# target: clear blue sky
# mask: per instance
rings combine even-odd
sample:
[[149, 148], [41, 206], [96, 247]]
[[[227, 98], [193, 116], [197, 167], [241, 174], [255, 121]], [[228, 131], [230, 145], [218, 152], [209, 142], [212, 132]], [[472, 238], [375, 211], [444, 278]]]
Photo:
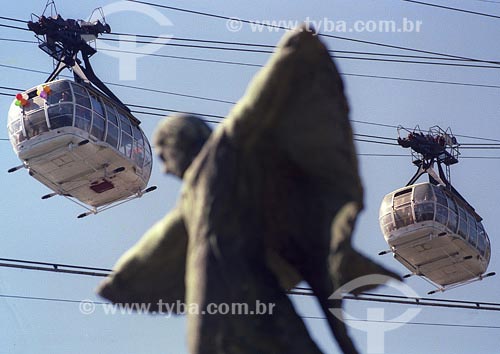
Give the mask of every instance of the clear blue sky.
[[[12, 176], [3, 171], [19, 163], [9, 143], [1, 141], [2, 157], [0, 161], [1, 222], [0, 231], [1, 257], [110, 268], [121, 254], [135, 243], [146, 229], [165, 214], [176, 202], [180, 185], [174, 178], [162, 176], [157, 160], [151, 182], [159, 187], [158, 191], [108, 212], [79, 220], [74, 217], [82, 211], [67, 200], [54, 198], [44, 202], [39, 198], [49, 191], [21, 170]], [[420, 32], [328, 32], [334, 35], [483, 59], [498, 60], [500, 51], [498, 37], [499, 19], [462, 13], [395, 0], [324, 1], [292, 2], [288, 1], [208, 2], [171, 0], [168, 5], [250, 20], [286, 20], [334, 21], [342, 30], [342, 20], [350, 27], [357, 21], [393, 20], [400, 26], [404, 20], [421, 21]], [[5, 298], [0, 298], [0, 354], [120, 353], [187, 354], [185, 319], [132, 315], [105, 315], [99, 306], [93, 315], [81, 315], [78, 304]], [[391, 125], [451, 127], [456, 134], [500, 139], [498, 88], [487, 88], [349, 76], [344, 77], [353, 120]], [[93, 58], [94, 69], [103, 81], [231, 101], [239, 100], [257, 67], [148, 56], [137, 58], [136, 80], [125, 80], [118, 70], [121, 64], [130, 73], [132, 64], [102, 51]], [[385, 194], [404, 185], [414, 172], [410, 157], [360, 157], [359, 162], [365, 189], [365, 209], [359, 220], [355, 237], [355, 247], [402, 275], [406, 270], [389, 256], [378, 258], [377, 253], [387, 247], [378, 226], [378, 208]], [[275, 44], [284, 32], [252, 31], [248, 24], [238, 31], [229, 31], [224, 20], [150, 7], [149, 14], [158, 11], [173, 24], [163, 27], [145, 14], [129, 11], [109, 15], [107, 19], [114, 32], [156, 35], [169, 34], [175, 37]], [[454, 353], [494, 353], [500, 345], [499, 329], [473, 328], [408, 324], [385, 334], [385, 354]], [[452, 182], [484, 218], [484, 225], [492, 240], [492, 258], [489, 269], [500, 271], [497, 232], [500, 228], [497, 202], [498, 160], [465, 158], [452, 171]], [[100, 278], [0, 268], [0, 294], [77, 300], [88, 299], [99, 301], [94, 292]], [[340, 59], [336, 62], [343, 73], [494, 85], [500, 85], [498, 69], [395, 63]], [[46, 71], [52, 71], [52, 60], [33, 44], [0, 41], [0, 85], [25, 89], [42, 83], [48, 75], [12, 69], [5, 66]], [[219, 115], [224, 115], [232, 108], [230, 104], [111, 86], [112, 90], [126, 103]], [[499, 323], [498, 313], [456, 309], [424, 308], [412, 322], [495, 326]], [[222, 51], [165, 46], [157, 48], [156, 54], [264, 64], [269, 54]], [[444, 298], [499, 302], [500, 281], [498, 277], [434, 296]], [[86, 18], [94, 8], [114, 3], [106, 0], [81, 2], [58, 0], [58, 9], [64, 18]], [[4, 2], [0, 16], [28, 19], [31, 12], [41, 13], [46, 0], [27, 0], [20, 3]], [[327, 38], [329, 49], [400, 54], [419, 54]], [[313, 336], [326, 353], [338, 353], [337, 348], [321, 320], [308, 318], [307, 323]], [[439, 4], [500, 15], [500, 4], [477, 0], [443, 1]], [[399, 305], [382, 306], [355, 302], [346, 304], [348, 312], [360, 318], [366, 318], [368, 306], [385, 308], [385, 319], [394, 318], [407, 309]], [[404, 154], [409, 152], [398, 147], [358, 142], [359, 153]], [[355, 133], [396, 137], [396, 129], [355, 122]], [[303, 316], [321, 316], [311, 298], [295, 297], [296, 308]], [[0, 27], [0, 38], [34, 39], [30, 32]], [[146, 134], [150, 137], [159, 118], [138, 114]], [[431, 287], [423, 280], [416, 278], [406, 282], [423, 297]], [[367, 352], [366, 332], [350, 329], [361, 352]], [[500, 156], [496, 151], [464, 150], [463, 157]], [[0, 96], [0, 110], [5, 118], [13, 97]], [[460, 137], [460, 142], [482, 142]], [[20, 25], [1, 19], [2, 24]], [[6, 128], [0, 137], [7, 137]]]

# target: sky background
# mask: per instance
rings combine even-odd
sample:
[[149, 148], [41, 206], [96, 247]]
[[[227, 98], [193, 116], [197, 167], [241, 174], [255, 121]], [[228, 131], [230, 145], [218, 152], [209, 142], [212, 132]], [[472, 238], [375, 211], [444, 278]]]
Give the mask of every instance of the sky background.
[[[0, 268], [0, 354], [166, 353], [187, 354], [185, 319], [142, 315], [105, 315], [100, 305], [92, 315], [81, 314], [78, 303], [21, 299], [8, 296], [22, 296], [55, 299], [103, 301], [94, 294], [100, 278], [4, 268]], [[175, 178], [162, 175], [156, 159], [150, 184], [159, 186], [158, 191], [104, 213], [82, 219], [75, 219], [82, 209], [63, 198], [39, 199], [50, 191], [23, 171], [7, 175], [7, 169], [20, 164], [8, 141], [0, 141], [0, 188], [1, 194], [0, 257], [108, 268], [156, 221], [175, 205], [181, 184]], [[355, 133], [397, 138], [397, 130], [390, 126], [451, 127], [455, 134], [500, 140], [499, 68], [467, 68], [455, 64], [451, 65], [415, 64], [367, 60], [337, 59], [337, 63], [344, 79]], [[400, 0], [312, 1], [172, 1], [164, 4], [192, 10], [256, 21], [274, 20], [293, 21], [345, 21], [348, 28], [356, 21], [394, 20], [400, 26], [405, 19], [422, 24], [419, 32], [323, 32], [333, 35], [488, 60], [498, 60], [500, 51], [498, 36], [500, 19], [426, 6]], [[121, 55], [103, 50], [92, 58], [94, 69], [102, 81], [228, 101], [238, 101], [259, 67], [190, 60], [184, 58], [264, 64], [270, 54], [168, 46], [153, 47], [154, 53], [170, 57]], [[383, 345], [385, 354], [458, 353], [494, 353], [500, 346], [499, 327], [498, 312], [426, 307], [408, 324], [386, 333]], [[178, 38], [232, 41], [275, 45], [284, 31], [269, 30], [255, 31], [246, 23], [237, 31], [229, 31], [226, 20], [152, 7], [143, 14], [129, 3], [93, 0], [81, 2], [58, 0], [57, 9], [64, 18], [87, 18], [95, 7], [126, 10], [106, 16], [113, 32], [171, 36]], [[381, 257], [376, 254], [387, 247], [378, 225], [378, 208], [384, 195], [405, 185], [414, 172], [408, 151], [395, 146], [357, 142], [358, 153], [387, 156], [359, 156], [359, 163], [365, 190], [365, 208], [358, 221], [353, 243], [360, 251], [400, 274], [406, 270], [390, 256]], [[461, 162], [452, 169], [452, 183], [481, 215], [492, 243], [491, 271], [499, 270], [500, 253], [496, 234], [500, 227], [497, 202], [500, 153], [493, 150], [463, 150]], [[28, 89], [42, 83], [48, 75], [31, 71], [52, 72], [52, 60], [34, 44], [13, 42], [4, 39], [34, 40], [31, 32], [0, 27], [0, 86]], [[233, 104], [114, 86], [110, 89], [125, 103], [225, 116]], [[500, 278], [495, 277], [441, 294], [434, 298], [500, 302]], [[0, 16], [28, 20], [32, 12], [41, 14], [46, 1], [26, 0], [21, 2], [3, 2]], [[405, 312], [406, 306], [346, 301], [347, 312], [359, 318], [366, 318], [369, 308], [384, 308], [384, 319], [391, 320]], [[420, 54], [338, 39], [323, 38], [329, 49], [415, 55]], [[326, 354], [339, 352], [322, 319], [305, 319], [312, 335]], [[434, 2], [440, 4], [500, 16], [500, 4], [493, 1], [462, 0]], [[309, 317], [322, 317], [312, 298], [296, 295], [293, 299], [299, 314]], [[367, 75], [496, 86], [484, 87], [361, 77], [355, 75]], [[146, 135], [150, 138], [160, 117], [138, 114]], [[368, 352], [366, 331], [351, 328], [350, 332], [361, 352]], [[425, 296], [430, 287], [423, 279], [411, 278], [405, 282], [420, 296]], [[0, 96], [0, 108], [6, 123], [8, 110], [16, 91], [0, 90], [12, 93], [12, 97]], [[121, 50], [152, 52], [143, 44], [121, 43]], [[98, 41], [98, 48], [118, 49], [119, 43]], [[484, 141], [459, 136], [461, 143], [479, 143]], [[370, 330], [380, 329], [383, 323], [368, 323]], [[23, 24], [0, 19], [0, 24], [19, 26]], [[397, 290], [385, 287], [379, 292], [399, 294]], [[134, 81], [119, 71], [136, 74]], [[444, 60], [414, 59], [427, 62]], [[190, 44], [180, 40], [169, 43]], [[0, 137], [8, 137], [6, 128]], [[159, 14], [160, 25], [153, 17]]]

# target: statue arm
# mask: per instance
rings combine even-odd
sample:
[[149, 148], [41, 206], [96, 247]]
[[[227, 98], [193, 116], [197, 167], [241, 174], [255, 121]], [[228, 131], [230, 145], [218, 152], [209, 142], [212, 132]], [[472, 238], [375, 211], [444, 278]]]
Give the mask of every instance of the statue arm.
[[114, 267], [113, 273], [102, 283], [98, 291], [100, 295], [114, 303], [139, 303], [151, 304], [150, 311], [166, 310], [158, 307], [160, 301], [164, 304], [175, 303], [179, 300], [183, 303], [185, 296], [185, 286], [184, 282], [187, 245], [187, 235], [182, 216], [177, 207], [159, 221], [144, 234], [140, 241], [124, 254], [118, 261]]

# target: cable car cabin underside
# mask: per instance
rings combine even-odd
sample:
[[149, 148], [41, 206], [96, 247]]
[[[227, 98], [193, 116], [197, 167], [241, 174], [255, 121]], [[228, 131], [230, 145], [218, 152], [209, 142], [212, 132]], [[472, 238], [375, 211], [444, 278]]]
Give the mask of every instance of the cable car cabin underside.
[[402, 264], [413, 274], [423, 276], [440, 286], [445, 287], [452, 284], [461, 283], [481, 276], [486, 271], [487, 262], [476, 249], [472, 247], [457, 234], [451, 234], [437, 222], [431, 221], [413, 225], [408, 228], [401, 229], [401, 236], [394, 235], [388, 242], [396, 260]]
[[8, 126], [10, 139], [15, 152], [32, 176], [59, 195], [73, 198], [82, 203], [91, 207], [94, 212], [114, 202], [141, 195], [146, 187], [150, 176], [152, 164], [151, 148], [136, 119], [118, 105], [88, 85], [76, 83], [69, 80], [60, 80], [45, 84], [43, 89], [49, 93], [40, 97], [40, 87], [29, 90], [22, 94], [27, 97], [25, 105], [11, 104]]
[[72, 197], [92, 207], [99, 207], [130, 196], [140, 192], [146, 187], [146, 183], [131, 161], [99, 141], [87, 137], [78, 129], [71, 127], [65, 127], [34, 138], [20, 146], [19, 156], [32, 176], [58, 194]]
[[425, 183], [404, 187], [385, 196], [380, 209], [380, 227], [394, 257], [415, 275], [422, 276], [439, 286], [440, 291], [447, 287], [482, 278], [487, 269], [490, 258], [490, 241], [481, 223], [481, 219], [472, 208], [441, 186]]

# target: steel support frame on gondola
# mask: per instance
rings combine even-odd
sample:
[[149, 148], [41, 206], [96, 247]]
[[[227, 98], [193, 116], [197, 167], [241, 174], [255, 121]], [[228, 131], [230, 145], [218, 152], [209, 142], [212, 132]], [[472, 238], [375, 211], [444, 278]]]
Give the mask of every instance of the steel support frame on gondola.
[[[436, 185], [439, 184], [446, 188], [452, 193], [458, 197], [469, 207], [473, 210], [475, 210], [450, 183], [450, 175], [449, 166], [458, 163], [459, 149], [459, 145], [452, 133], [449, 127], [446, 131], [437, 126], [430, 128], [428, 134], [424, 135], [418, 126], [408, 135], [408, 138], [401, 138], [400, 134], [401, 130], [409, 131], [399, 125], [398, 130], [399, 137], [397, 141], [403, 147], [412, 149], [413, 164], [417, 166], [416, 172], [406, 185], [407, 186], [413, 185], [422, 175], [427, 173], [429, 176], [429, 182]], [[405, 145], [404, 141], [410, 138], [411, 135], [424, 137], [427, 149], [422, 149], [417, 142], [413, 145]], [[432, 167], [437, 164], [438, 174]], [[442, 137], [442, 146], [438, 141], [438, 137]], [[444, 164], [447, 170], [443, 169]]]
[[[92, 83], [100, 90], [117, 103], [126, 111], [130, 111], [128, 107], [96, 76], [93, 70], [89, 59], [96, 51], [79, 36], [75, 28], [66, 28], [65, 31], [69, 32], [73, 35], [65, 37], [68, 41], [62, 45], [58, 44], [57, 37], [48, 28], [43, 28], [43, 31], [30, 25], [34, 21], [30, 21], [29, 26], [35, 33], [40, 42], [39, 47], [57, 61], [56, 67], [46, 80], [45, 83], [51, 82], [66, 68], [72, 69], [75, 81], [80, 82]], [[104, 25], [98, 21], [96, 25], [95, 36], [111, 31], [104, 19]], [[81, 61], [76, 57], [80, 52], [85, 66], [81, 66]], [[141, 123], [136, 119], [133, 123], [137, 125]], [[38, 17], [40, 23], [40, 18], [33, 14], [32, 17]], [[51, 3], [47, 3], [47, 8], [50, 4]], [[52, 42], [52, 45], [47, 44]]]

